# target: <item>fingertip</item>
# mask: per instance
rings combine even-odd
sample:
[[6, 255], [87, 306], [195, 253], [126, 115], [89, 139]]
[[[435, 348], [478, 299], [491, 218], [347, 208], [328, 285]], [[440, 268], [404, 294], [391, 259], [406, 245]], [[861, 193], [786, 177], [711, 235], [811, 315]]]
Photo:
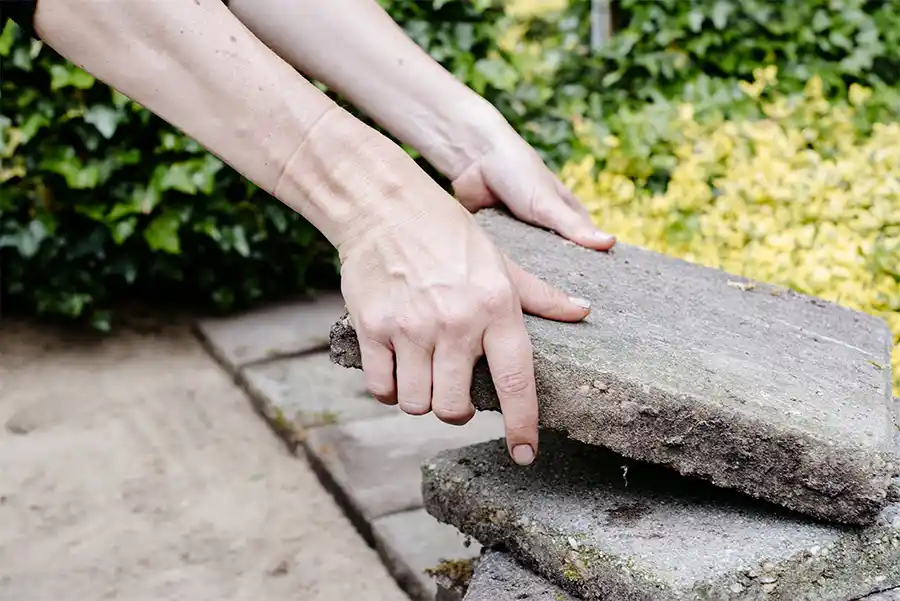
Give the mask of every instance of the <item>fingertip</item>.
[[572, 297], [570, 296], [568, 300], [574, 307], [573, 312], [578, 316], [577, 319], [582, 319], [591, 313], [591, 304], [589, 300], [577, 297]]
[[462, 410], [458, 410], [453, 408], [446, 408], [441, 405], [432, 405], [432, 411], [439, 420], [450, 425], [459, 426], [467, 425], [474, 417], [476, 412], [475, 406], [469, 403], [467, 407]]
[[617, 241], [616, 237], [600, 230], [595, 229], [580, 235], [572, 241], [591, 249], [601, 251], [608, 251], [615, 245]]
[[516, 463], [521, 466], [527, 466], [533, 463], [536, 456], [535, 448], [529, 444], [518, 444], [511, 448], [511, 456]]
[[415, 402], [410, 402], [399, 398], [398, 403], [401, 410], [405, 413], [412, 416], [422, 416], [426, 415], [432, 411], [432, 406], [429, 404], [423, 404]]

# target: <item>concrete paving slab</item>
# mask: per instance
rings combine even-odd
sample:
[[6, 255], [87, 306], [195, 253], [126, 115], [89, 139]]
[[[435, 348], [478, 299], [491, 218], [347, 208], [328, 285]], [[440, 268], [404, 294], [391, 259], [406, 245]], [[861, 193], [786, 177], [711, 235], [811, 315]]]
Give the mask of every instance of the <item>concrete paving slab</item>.
[[373, 550], [366, 545], [306, 463], [290, 454], [251, 407], [250, 402], [194, 338], [188, 325], [162, 327], [159, 334], [143, 336], [123, 331], [103, 341], [78, 339], [5, 321], [0, 327], [0, 427], [0, 483], [0, 600], [27, 601], [125, 599], [129, 601], [334, 600], [408, 601]]
[[352, 511], [368, 521], [393, 513], [422, 507], [421, 484], [421, 465], [427, 459], [442, 450], [459, 447], [504, 436], [502, 420], [498, 414], [481, 413], [464, 426], [451, 426], [439, 421], [432, 413], [422, 416], [410, 416], [395, 408], [396, 415], [312, 429], [309, 433], [306, 446], [309, 455], [329, 477], [349, 504]]
[[304, 353], [328, 347], [329, 329], [332, 323], [342, 315], [345, 309], [343, 299], [339, 292], [325, 292], [310, 298], [276, 304], [233, 316], [199, 319], [196, 325], [198, 332], [213, 355], [234, 374], [245, 365], [283, 356]]
[[389, 569], [416, 601], [434, 601], [437, 591], [435, 580], [428, 572], [444, 562], [456, 563], [479, 557], [481, 546], [462, 534], [453, 527], [439, 522], [422, 508], [393, 514], [376, 519], [372, 524], [376, 546], [387, 562]]
[[[509, 554], [495, 551], [487, 551], [478, 562], [464, 601], [577, 601], [577, 600], [546, 580], [527, 569], [513, 559]], [[858, 601], [900, 601], [900, 589], [865, 596]]]
[[578, 601], [561, 589], [522, 566], [506, 553], [491, 551], [485, 553], [479, 561], [465, 597], [463, 601]]
[[[890, 390], [890, 332], [883, 320], [842, 307], [622, 244], [609, 254], [587, 250], [493, 210], [478, 212], [477, 220], [506, 253], [531, 272], [569, 293], [592, 301], [593, 313], [581, 324], [562, 323], [528, 316], [525, 321], [533, 343], [542, 428], [566, 432], [574, 440], [606, 447], [631, 458], [668, 465], [674, 469], [824, 519], [860, 524], [871, 522], [886, 503], [887, 486], [896, 464]], [[332, 330], [332, 359], [346, 367], [360, 367], [358, 343], [349, 320], [340, 320]], [[476, 365], [472, 396], [478, 409], [500, 410], [485, 361]]]
[[501, 544], [521, 562], [566, 591], [585, 600], [650, 601], [698, 600], [737, 601], [807, 601], [852, 599], [900, 585], [900, 503], [887, 506], [873, 524], [864, 528], [827, 524], [695, 479], [681, 476], [661, 466], [626, 460], [603, 448], [593, 447], [544, 433], [544, 459], [524, 469], [511, 463], [502, 443], [491, 442], [443, 453], [423, 467], [425, 508], [440, 521], [453, 525], [491, 549]]
[[343, 369], [331, 362], [326, 352], [276, 360], [243, 369], [239, 378], [261, 411], [280, 433], [301, 431], [309, 428], [380, 416], [396, 414], [397, 409], [380, 403], [367, 392], [362, 372]]

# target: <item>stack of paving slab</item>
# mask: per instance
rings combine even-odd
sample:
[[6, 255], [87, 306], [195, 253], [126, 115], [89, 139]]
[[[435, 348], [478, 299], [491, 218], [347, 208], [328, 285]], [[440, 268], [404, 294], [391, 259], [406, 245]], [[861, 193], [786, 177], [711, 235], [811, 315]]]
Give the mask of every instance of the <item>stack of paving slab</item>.
[[[480, 542], [484, 549], [465, 597], [468, 601], [581, 599], [587, 601], [749, 600], [832, 601], [900, 599], [900, 501], [897, 481], [900, 447], [890, 376], [891, 335], [884, 321], [827, 302], [622, 244], [609, 254], [576, 247], [549, 232], [521, 224], [502, 212], [488, 209], [475, 217], [505, 253], [531, 272], [566, 291], [593, 301], [592, 315], [580, 324], [562, 323], [526, 316], [526, 324], [533, 342], [542, 438], [537, 462], [526, 468], [513, 465], [502, 439], [443, 452], [422, 464], [422, 490], [427, 512]], [[361, 368], [357, 337], [346, 316], [331, 329], [331, 360], [347, 368]], [[478, 410], [500, 410], [485, 361], [476, 366], [471, 397]]]

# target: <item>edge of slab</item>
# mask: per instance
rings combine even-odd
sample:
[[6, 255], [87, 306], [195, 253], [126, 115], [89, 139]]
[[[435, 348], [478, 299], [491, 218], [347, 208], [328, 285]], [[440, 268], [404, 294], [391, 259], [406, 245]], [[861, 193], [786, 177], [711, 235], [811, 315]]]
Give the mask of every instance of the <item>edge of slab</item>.
[[[531, 517], [528, 507], [546, 507], [547, 501], [530, 497], [534, 490], [546, 490], [553, 499], [559, 482], [551, 481], [536, 483], [537, 489], [525, 490], [513, 483], [499, 491], [496, 479], [513, 466], [495, 468], [501, 470], [480, 482], [484, 470], [491, 471], [506, 457], [494, 441], [438, 454], [423, 469], [423, 493], [426, 510], [439, 520], [452, 525], [489, 548], [503, 547], [526, 567], [576, 596], [593, 601], [607, 598], [640, 601], [650, 598], [658, 600], [706, 597], [715, 593], [729, 599], [748, 601], [766, 597], [774, 600], [793, 601], [798, 586], [811, 596], [803, 598], [855, 598], [877, 592], [881, 586], [898, 586], [900, 576], [900, 507], [888, 507], [873, 527], [861, 528], [833, 525], [834, 532], [855, 533], [827, 543], [827, 553], [808, 549], [775, 558], [764, 549], [744, 567], [738, 566], [731, 572], [716, 572], [711, 579], [668, 583], [659, 580], [657, 572], [633, 564], [634, 556], [605, 550], [603, 545], [587, 548], [577, 540], [586, 523], [573, 530], [559, 529], [552, 518]], [[588, 485], [580, 476], [591, 472], [586, 466], [605, 457], [615, 463], [614, 455], [560, 438], [557, 458], [578, 456], [572, 473], [564, 476], [557, 465], [544, 474], [553, 479], [576, 477], [572, 485], [585, 492]], [[635, 474], [640, 482], [638, 490], [655, 482], [661, 468], [647, 464]], [[778, 592], [771, 594], [766, 581], [753, 574], [754, 562], [761, 562], [755, 569], [778, 575]], [[674, 475], [666, 476], [685, 485], [682, 493], [702, 497], [715, 489], [704, 483], [705, 492], [690, 493], [690, 478]], [[721, 490], [724, 504], [738, 503], [735, 515], [743, 515], [741, 496]], [[791, 519], [800, 525], [808, 521], [774, 506], [768, 506], [783, 519]], [[724, 593], [732, 587], [739, 572], [748, 576], [733, 595]], [[510, 495], [529, 496], [520, 507], [507, 505]], [[758, 511], [766, 512], [766, 504], [746, 499]], [[580, 514], [561, 520], [560, 524], [583, 518]], [[614, 464], [608, 463], [606, 473], [616, 472]], [[694, 586], [693, 593], [680, 587]], [[570, 497], [565, 503], [578, 503]], [[820, 572], [830, 574], [822, 580]]]
[[[558, 421], [559, 406], [556, 412], [541, 408], [541, 428], [565, 432], [572, 439], [589, 444], [603, 446], [630, 458], [669, 466], [684, 474], [702, 478], [718, 486], [737, 490], [814, 517], [860, 525], [869, 524], [887, 504], [891, 476], [896, 470], [897, 457], [892, 452], [880, 452], [827, 443], [816, 445], [814, 453], [805, 451], [818, 439], [800, 430], [779, 430], [766, 421], [735, 414], [731, 420], [725, 420], [726, 412], [714, 414], [704, 405], [657, 391], [638, 390], [632, 383], [617, 381], [612, 374], [584, 372], [584, 380], [606, 382], [605, 390], [588, 387], [581, 398], [567, 399], [564, 413], [580, 415], [577, 428]], [[362, 369], [357, 335], [347, 314], [331, 327], [331, 361], [346, 368]], [[472, 398], [477, 409], [499, 411], [499, 405], [488, 367], [483, 357], [474, 368]], [[603, 398], [614, 385], [618, 397], [640, 399], [640, 403], [608, 403]], [[536, 373], [552, 373], [553, 368], [540, 353], [535, 353]], [[538, 389], [564, 386], [547, 376], [539, 384]], [[588, 427], [602, 421], [604, 428]]]

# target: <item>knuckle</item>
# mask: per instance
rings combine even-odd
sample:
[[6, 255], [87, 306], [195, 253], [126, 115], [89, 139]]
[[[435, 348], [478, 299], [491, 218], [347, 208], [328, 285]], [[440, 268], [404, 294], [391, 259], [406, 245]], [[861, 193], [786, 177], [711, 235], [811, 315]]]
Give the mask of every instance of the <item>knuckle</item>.
[[501, 286], [492, 286], [484, 291], [481, 304], [483, 309], [494, 315], [508, 312], [515, 305], [515, 297], [511, 285], [505, 285]]
[[533, 206], [533, 217], [542, 223], [548, 223], [556, 220], [554, 219], [558, 214], [558, 208], [551, 207], [546, 201], [536, 201]]
[[536, 415], [528, 413], [514, 416], [504, 415], [504, 427], [507, 434], [507, 438], [512, 441], [521, 442], [530, 441], [534, 436], [537, 430], [537, 419]]
[[389, 337], [391, 330], [390, 321], [385, 315], [373, 313], [371, 314], [364, 314], [359, 317], [358, 324], [358, 328], [361, 333], [373, 340], [381, 340]]
[[408, 316], [402, 316], [397, 318], [395, 325], [395, 331], [404, 336], [412, 340], [419, 340], [427, 327], [422, 321], [416, 318]]
[[523, 371], [519, 370], [509, 370], [495, 375], [495, 383], [498, 393], [506, 395], [517, 395], [527, 392], [531, 387], [531, 381]]
[[473, 316], [478, 312], [474, 309], [468, 311], [457, 309], [448, 309], [442, 311], [437, 317], [436, 321], [439, 328], [444, 332], [461, 333], [465, 332], [471, 325], [473, 320]]

